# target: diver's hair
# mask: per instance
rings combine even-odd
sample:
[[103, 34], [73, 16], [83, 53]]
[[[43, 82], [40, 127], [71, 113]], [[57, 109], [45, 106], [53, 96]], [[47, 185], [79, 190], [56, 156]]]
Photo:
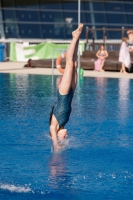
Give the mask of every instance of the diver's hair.
[[[53, 106], [50, 113], [49, 120], [49, 127], [51, 124], [52, 116], [53, 114], [54, 106]], [[51, 136], [50, 129], [49, 131], [49, 135]]]
[[[53, 113], [54, 107], [55, 106], [53, 106], [50, 113], [49, 122], [49, 127], [51, 125], [51, 121]], [[49, 132], [50, 137], [51, 135], [50, 130]]]
[[51, 125], [51, 121], [53, 113], [54, 107], [55, 106], [53, 106], [50, 113], [49, 121], [49, 125]]

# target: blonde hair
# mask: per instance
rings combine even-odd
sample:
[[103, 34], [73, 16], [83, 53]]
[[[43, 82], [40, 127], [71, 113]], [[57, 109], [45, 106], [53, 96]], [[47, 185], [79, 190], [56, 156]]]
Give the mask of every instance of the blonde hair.
[[103, 46], [105, 51], [105, 45], [103, 44], [101, 44], [100, 49], [100, 51], [102, 46]]
[[123, 37], [122, 40], [122, 42], [125, 42], [129, 39], [127, 37]]

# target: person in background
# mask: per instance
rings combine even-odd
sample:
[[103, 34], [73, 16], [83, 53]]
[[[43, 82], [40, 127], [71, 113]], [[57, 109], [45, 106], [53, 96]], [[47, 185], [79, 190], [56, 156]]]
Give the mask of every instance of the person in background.
[[95, 62], [95, 66], [94, 70], [97, 71], [103, 72], [104, 71], [103, 68], [105, 61], [105, 60], [108, 56], [108, 53], [105, 49], [105, 47], [103, 43], [100, 47], [100, 48], [96, 54], [97, 59], [98, 58]]
[[119, 54], [119, 62], [123, 63], [122, 64], [120, 71], [120, 73], [127, 73], [126, 70], [127, 67], [129, 71], [130, 70], [131, 64], [131, 60], [129, 51], [131, 50], [128, 48], [128, 44], [127, 41], [128, 43], [128, 38], [124, 37], [122, 40], [122, 41]]
[[133, 30], [129, 30], [128, 32], [127, 30], [128, 37], [128, 41], [127, 45], [130, 52], [133, 52]]
[[27, 63], [28, 63], [28, 67], [31, 68], [31, 59], [29, 59]]
[[127, 31], [128, 37], [130, 42], [133, 42], [133, 30], [129, 30]]

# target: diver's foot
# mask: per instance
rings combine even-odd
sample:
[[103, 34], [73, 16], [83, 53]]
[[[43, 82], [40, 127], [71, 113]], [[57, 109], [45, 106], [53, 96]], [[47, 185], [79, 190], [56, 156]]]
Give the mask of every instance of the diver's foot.
[[83, 24], [79, 24], [78, 28], [74, 31], [72, 33], [73, 38], [74, 38], [78, 39], [82, 31], [84, 25]]

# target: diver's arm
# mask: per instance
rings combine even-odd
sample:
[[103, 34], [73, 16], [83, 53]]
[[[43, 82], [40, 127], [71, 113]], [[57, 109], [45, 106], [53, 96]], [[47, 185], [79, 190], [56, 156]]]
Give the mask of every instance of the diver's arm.
[[57, 134], [56, 133], [55, 126], [54, 128], [51, 124], [50, 129], [51, 138], [53, 143], [54, 149], [57, 145], [58, 146]]
[[53, 147], [54, 151], [57, 151], [61, 149], [63, 147], [59, 146], [58, 141], [57, 133], [55, 127], [51, 125], [50, 128], [50, 133], [53, 144]]

